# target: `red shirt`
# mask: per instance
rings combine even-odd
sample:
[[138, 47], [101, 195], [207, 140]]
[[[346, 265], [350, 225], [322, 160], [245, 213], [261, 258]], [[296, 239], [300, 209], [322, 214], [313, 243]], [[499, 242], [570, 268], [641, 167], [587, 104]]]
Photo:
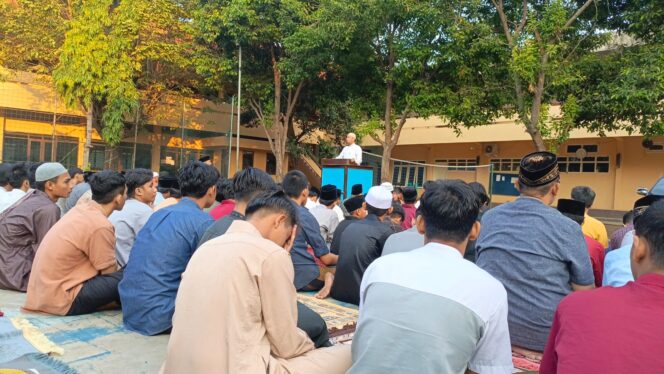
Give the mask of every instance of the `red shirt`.
[[585, 238], [590, 258], [595, 281], [595, 286], [598, 288], [602, 286], [602, 281], [604, 264], [605, 252], [603, 245], [594, 239], [586, 235], [585, 234]]
[[540, 373], [652, 373], [664, 371], [664, 281], [664, 275], [651, 273], [640, 277], [634, 282], [630, 282], [622, 287], [603, 287], [595, 290], [575, 292], [564, 298], [558, 306], [540, 367]]
[[215, 221], [220, 219], [230, 214], [234, 209], [236, 204], [234, 200], [223, 200], [222, 202], [209, 212]]
[[416, 214], [416, 209], [417, 209], [414, 204], [410, 204], [404, 203], [402, 207], [405, 213], [403, 222], [401, 223], [401, 227], [405, 230], [410, 229], [412, 226], [412, 221], [414, 218]]

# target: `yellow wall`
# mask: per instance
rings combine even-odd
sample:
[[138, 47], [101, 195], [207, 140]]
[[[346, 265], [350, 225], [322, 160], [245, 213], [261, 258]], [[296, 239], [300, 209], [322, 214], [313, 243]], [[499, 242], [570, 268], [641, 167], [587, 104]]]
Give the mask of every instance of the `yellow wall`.
[[[610, 165], [608, 173], [561, 173], [561, 184], [560, 197], [569, 198], [572, 188], [579, 185], [586, 185], [592, 187], [597, 195], [594, 208], [626, 211], [631, 208], [635, 200], [640, 197], [634, 192], [640, 187], [650, 188], [659, 178], [664, 176], [664, 153], [649, 153], [643, 148], [639, 137], [614, 137], [610, 138], [594, 137], [595, 138], [573, 139], [559, 147], [559, 156], [570, 157], [566, 152], [566, 146], [571, 144], [580, 145], [593, 144], [598, 145], [598, 152], [592, 156], [608, 156]], [[440, 159], [474, 159], [479, 156], [479, 165], [489, 165], [491, 158], [521, 158], [533, 150], [532, 143], [528, 141], [513, 141], [509, 142], [495, 142], [498, 146], [498, 152], [494, 157], [483, 154], [482, 143], [431, 144], [397, 146], [392, 154], [392, 158], [424, 162], [431, 164]], [[489, 168], [479, 168], [475, 171], [453, 171], [427, 166], [425, 179], [435, 179], [441, 177], [451, 179], [461, 179], [468, 182], [477, 181], [489, 188]], [[500, 203], [513, 200], [515, 197], [495, 195], [494, 202]], [[621, 157], [621, 165], [617, 168], [616, 161], [618, 153]], [[656, 142], [664, 141], [662, 138], [655, 138]]]

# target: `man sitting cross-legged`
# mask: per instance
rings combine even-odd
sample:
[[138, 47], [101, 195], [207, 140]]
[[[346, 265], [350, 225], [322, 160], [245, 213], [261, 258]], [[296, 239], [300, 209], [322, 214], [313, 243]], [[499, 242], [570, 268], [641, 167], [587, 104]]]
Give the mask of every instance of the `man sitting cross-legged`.
[[636, 280], [621, 287], [604, 287], [590, 291], [571, 294], [562, 300], [557, 309], [540, 368], [540, 373], [650, 373], [661, 372], [664, 367], [662, 323], [664, 312], [664, 201], [659, 201], [648, 207], [643, 205], [635, 210], [635, 234], [631, 254], [631, 270]]
[[122, 277], [122, 272], [117, 270], [117, 264], [115, 254], [115, 238], [113, 226], [108, 218], [113, 211], [121, 210], [125, 202], [126, 194], [125, 178], [117, 172], [108, 170], [97, 173], [91, 177], [89, 182], [92, 193], [92, 200], [77, 205], [55, 224], [44, 238], [36, 254], [31, 272], [24, 309], [32, 311], [39, 311], [59, 315], [73, 315], [88, 314], [108, 305], [119, 301], [118, 283]]
[[353, 365], [348, 373], [511, 373], [513, 369], [510, 341], [507, 322], [507, 293], [500, 282], [471, 262], [464, 260], [463, 256], [468, 240], [477, 237], [480, 227], [477, 217], [479, 210], [479, 201], [470, 187], [463, 181], [440, 181], [429, 185], [421, 200], [416, 225], [419, 232], [424, 234], [426, 244], [420, 248], [379, 258], [368, 267], [362, 279], [360, 301], [360, 315], [352, 346]]
[[296, 327], [297, 314], [296, 293], [293, 284], [294, 273], [289, 254], [296, 236], [297, 222], [297, 209], [281, 190], [263, 193], [251, 200], [245, 210], [246, 220], [235, 220], [225, 234], [208, 241], [199, 248], [187, 266], [177, 297], [173, 326], [163, 372], [168, 373], [344, 373], [350, 365], [350, 354], [348, 346], [314, 349], [314, 345], [304, 332]]
[[184, 197], [180, 202], [153, 213], [136, 237], [124, 274], [123, 280], [119, 285], [123, 314], [123, 322], [128, 329], [146, 335], [154, 335], [170, 331], [176, 295], [181, 280], [181, 276], [205, 231], [214, 221], [203, 209], [212, 205], [216, 196], [216, 185], [219, 175], [214, 167], [195, 161], [185, 165], [178, 173], [179, 186]]

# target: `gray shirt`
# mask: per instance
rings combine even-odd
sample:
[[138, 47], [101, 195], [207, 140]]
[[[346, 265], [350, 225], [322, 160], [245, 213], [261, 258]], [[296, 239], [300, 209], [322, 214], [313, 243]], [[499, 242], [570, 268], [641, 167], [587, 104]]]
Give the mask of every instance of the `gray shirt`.
[[381, 256], [383, 257], [389, 254], [401, 252], [407, 252], [420, 247], [424, 246], [424, 235], [420, 234], [415, 226], [414, 226], [409, 229], [390, 235], [386, 242]]
[[481, 232], [476, 244], [477, 252], [477, 265], [502, 282], [507, 291], [509, 306], [509, 327], [512, 344], [532, 350], [543, 351], [545, 346], [555, 311], [561, 299], [572, 292], [571, 283], [585, 286], [594, 284], [594, 278], [585, 240], [580, 226], [554, 209], [533, 198], [520, 197], [516, 201], [504, 204], [488, 211], [483, 215]]
[[109, 218], [115, 229], [116, 241], [116, 257], [119, 265], [123, 267], [126, 265], [137, 234], [143, 227], [153, 212], [150, 206], [135, 199], [128, 199], [125, 204], [122, 210], [113, 212]]
[[339, 219], [337, 214], [334, 210], [322, 205], [317, 205], [309, 211], [316, 219], [320, 227], [320, 231], [321, 235], [329, 246], [333, 239], [334, 232], [339, 224]]

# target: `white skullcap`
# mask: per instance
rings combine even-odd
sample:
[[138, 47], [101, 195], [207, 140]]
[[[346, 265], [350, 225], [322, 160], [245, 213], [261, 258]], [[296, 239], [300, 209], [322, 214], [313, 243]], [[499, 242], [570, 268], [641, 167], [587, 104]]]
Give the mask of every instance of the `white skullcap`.
[[393, 192], [394, 188], [392, 184], [389, 182], [384, 182], [379, 186], [384, 188], [390, 192]]
[[392, 205], [392, 193], [382, 186], [375, 186], [370, 188], [365, 198], [366, 203], [378, 209], [389, 209]]

